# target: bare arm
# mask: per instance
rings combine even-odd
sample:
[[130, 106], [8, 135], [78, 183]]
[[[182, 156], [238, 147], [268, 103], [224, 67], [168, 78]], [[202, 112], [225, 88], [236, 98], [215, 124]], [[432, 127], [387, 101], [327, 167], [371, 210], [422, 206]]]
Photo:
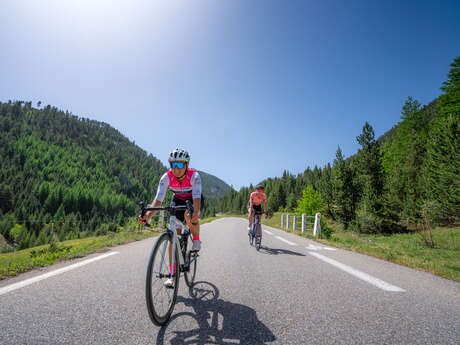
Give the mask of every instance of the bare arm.
[[198, 218], [200, 213], [201, 205], [201, 198], [194, 198], [193, 201], [193, 205], [194, 211], [192, 217], [192, 223], [196, 223], [198, 222]]

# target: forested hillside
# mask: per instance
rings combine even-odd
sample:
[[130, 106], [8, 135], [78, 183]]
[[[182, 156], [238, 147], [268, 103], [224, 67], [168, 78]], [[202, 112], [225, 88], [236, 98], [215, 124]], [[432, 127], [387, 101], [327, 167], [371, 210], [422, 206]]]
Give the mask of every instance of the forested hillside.
[[[382, 232], [389, 233], [420, 225], [429, 226], [433, 224], [458, 224], [460, 217], [460, 151], [459, 130], [460, 108], [460, 56], [452, 63], [448, 78], [441, 88], [443, 94], [425, 107], [409, 96], [403, 107], [401, 120], [397, 125], [380, 138], [376, 139], [372, 126], [366, 122], [356, 139], [361, 147], [355, 155], [345, 159], [339, 145], [333, 162], [322, 168], [308, 168], [302, 173], [295, 176], [286, 171], [281, 178], [269, 178], [263, 181], [268, 198], [268, 207], [271, 212], [282, 210], [299, 213], [310, 213], [321, 211], [331, 218], [341, 221], [345, 227], [362, 232]], [[231, 211], [245, 213], [248, 198], [254, 187], [250, 186], [237, 191], [233, 190], [218, 202], [218, 211], [223, 212]]]
[[210, 202], [214, 206], [218, 199], [226, 195], [230, 190], [230, 186], [223, 181], [216, 177], [212, 175], [206, 173], [202, 171], [198, 171], [202, 180], [203, 193]]
[[[12, 246], [23, 248], [46, 243], [54, 236], [60, 240], [86, 236], [90, 234], [103, 234], [125, 224], [128, 218], [136, 215], [138, 201], [150, 201], [154, 196], [159, 178], [167, 169], [160, 161], [137, 146], [108, 124], [75, 116], [48, 105], [42, 109], [33, 108], [31, 102], [0, 103], [0, 155], [2, 162], [0, 172], [0, 235]], [[204, 212], [214, 212], [212, 203], [228, 186], [213, 176], [203, 173], [204, 194], [208, 197], [208, 207]]]

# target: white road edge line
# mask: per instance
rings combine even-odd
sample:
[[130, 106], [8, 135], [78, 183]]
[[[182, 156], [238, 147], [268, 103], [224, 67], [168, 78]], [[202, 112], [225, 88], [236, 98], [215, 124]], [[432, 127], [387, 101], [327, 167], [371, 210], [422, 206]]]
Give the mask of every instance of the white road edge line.
[[48, 278], [74, 269], [88, 264], [104, 258], [108, 257], [112, 255], [119, 254], [119, 252], [110, 252], [90, 259], [79, 262], [75, 264], [71, 265], [49, 272], [42, 275], [38, 276], [16, 283], [0, 288], [0, 295], [2, 295], [12, 291], [29, 285], [34, 283]]
[[275, 236], [275, 237], [284, 242], [292, 246], [297, 246], [297, 244], [287, 240], [279, 236]]
[[371, 284], [377, 287], [386, 291], [399, 292], [405, 292], [405, 290], [374, 277], [367, 274], [337, 261], [317, 253], [309, 252], [309, 254], [317, 258], [338, 268], [350, 274]]
[[272, 235], [274, 234], [267, 230], [262, 231], [270, 235]]

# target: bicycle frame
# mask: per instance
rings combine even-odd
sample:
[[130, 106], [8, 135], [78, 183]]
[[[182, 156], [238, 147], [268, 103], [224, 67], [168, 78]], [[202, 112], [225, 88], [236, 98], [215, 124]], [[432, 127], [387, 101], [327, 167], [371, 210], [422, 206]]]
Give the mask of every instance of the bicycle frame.
[[[175, 267], [175, 255], [174, 255], [177, 243], [179, 238], [178, 237], [176, 229], [176, 219], [175, 215], [170, 215], [168, 224], [168, 228], [165, 232], [171, 232], [173, 237], [171, 255], [171, 267]], [[179, 261], [180, 267], [182, 267], [183, 266], [185, 262], [183, 256], [182, 250], [180, 250]], [[160, 263], [160, 267], [162, 267], [164, 260], [165, 253], [166, 251], [162, 252], [162, 257]], [[172, 278], [173, 274], [171, 271], [171, 276]], [[188, 228], [186, 226], [183, 230]]]
[[[140, 213], [143, 218], [145, 212], [153, 210], [157, 211], [161, 210], [165, 210], [169, 211], [169, 217], [168, 226], [165, 232], [172, 233], [173, 241], [172, 239], [171, 258], [171, 272], [175, 264], [175, 255], [174, 255], [176, 248], [179, 239], [176, 230], [176, 223], [178, 222], [175, 213], [178, 210], [188, 210], [191, 215], [193, 212], [193, 206], [187, 201], [187, 206], [177, 206], [173, 203], [168, 207], [149, 207], [145, 208], [142, 202], [140, 205]], [[179, 261], [180, 266], [178, 268], [179, 271], [176, 270], [176, 272], [180, 272], [181, 267], [183, 267], [185, 263], [185, 258], [184, 258], [182, 250], [180, 250]], [[160, 268], [163, 265], [165, 257], [166, 250], [164, 250], [162, 254], [160, 264]], [[170, 272], [169, 278], [173, 277], [175, 273]], [[163, 278], [162, 274], [157, 274], [157, 278]], [[183, 230], [187, 229], [189, 231], [188, 227], [185, 223]]]
[[[255, 227], [261, 224], [260, 220], [262, 213], [255, 213], [254, 216], [254, 225]], [[256, 236], [256, 233], [253, 233], [254, 237]], [[260, 230], [261, 232], [261, 228], [260, 226]]]

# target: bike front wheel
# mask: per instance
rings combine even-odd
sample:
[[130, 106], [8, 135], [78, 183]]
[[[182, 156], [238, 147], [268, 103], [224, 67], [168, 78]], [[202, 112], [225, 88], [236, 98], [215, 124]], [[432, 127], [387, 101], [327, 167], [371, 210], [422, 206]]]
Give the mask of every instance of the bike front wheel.
[[257, 229], [255, 242], [256, 250], [260, 250], [261, 246], [262, 236], [262, 231], [261, 224], [258, 224], [258, 229]]
[[[147, 271], [146, 284], [146, 298], [148, 313], [153, 323], [159, 326], [163, 325], [167, 322], [171, 315], [175, 305], [179, 283], [179, 258], [178, 243], [176, 243], [175, 253], [175, 267], [171, 267], [171, 258], [170, 253], [172, 245], [172, 234], [167, 232], [160, 235], [153, 248], [150, 257]], [[172, 285], [165, 285], [165, 281], [172, 278]]]
[[248, 231], [249, 243], [251, 247], [253, 244], [254, 239], [253, 232], [253, 227], [252, 229]]

